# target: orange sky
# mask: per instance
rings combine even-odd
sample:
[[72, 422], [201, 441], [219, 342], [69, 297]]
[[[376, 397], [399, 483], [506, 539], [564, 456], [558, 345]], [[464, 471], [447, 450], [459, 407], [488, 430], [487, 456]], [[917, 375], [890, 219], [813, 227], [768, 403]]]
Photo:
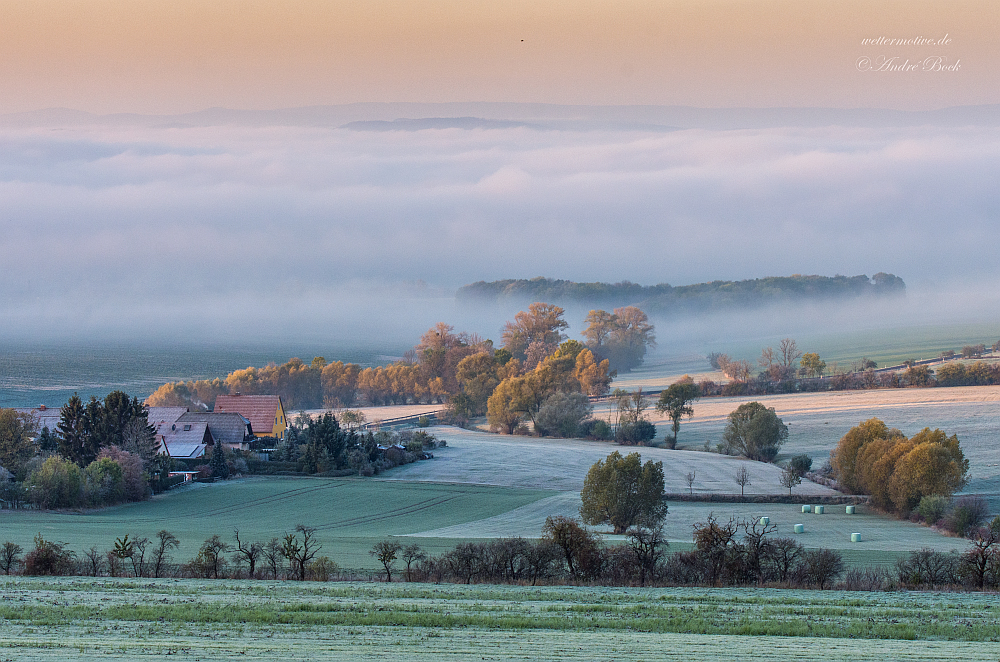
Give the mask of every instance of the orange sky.
[[[0, 0], [0, 113], [59, 106], [98, 112], [176, 113], [212, 107], [269, 108], [368, 101], [505, 101], [594, 104], [655, 104], [709, 106], [856, 106], [918, 109], [1000, 102], [1000, 49], [994, 36], [1000, 24], [1000, 4], [992, 0], [919, 1], [837, 0], [662, 0], [651, 1], [539, 0], [351, 0]], [[855, 64], [861, 56], [922, 60], [932, 54], [960, 62], [958, 71], [860, 72]], [[953, 42], [945, 46], [862, 47], [865, 37], [941, 37], [948, 33]]]

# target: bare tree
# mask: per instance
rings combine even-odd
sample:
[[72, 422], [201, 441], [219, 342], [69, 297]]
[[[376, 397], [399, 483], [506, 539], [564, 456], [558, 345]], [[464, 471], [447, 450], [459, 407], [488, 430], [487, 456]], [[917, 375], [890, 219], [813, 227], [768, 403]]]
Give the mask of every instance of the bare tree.
[[225, 559], [224, 554], [232, 548], [226, 543], [216, 534], [205, 540], [199, 551], [195, 562], [200, 566], [206, 577], [210, 573], [213, 578], [219, 578], [220, 572], [224, 571]]
[[236, 557], [245, 561], [248, 566], [248, 578], [252, 579], [255, 578], [257, 563], [263, 552], [263, 546], [258, 542], [249, 543], [241, 541], [239, 535], [239, 528], [234, 531], [237, 544], [236, 549]]
[[796, 342], [790, 338], [785, 338], [780, 341], [778, 351], [782, 365], [787, 368], [793, 368], [795, 363], [803, 354], [798, 348]]
[[153, 577], [161, 577], [169, 560], [170, 550], [175, 549], [179, 546], [179, 540], [171, 533], [165, 530], [160, 530], [157, 534], [157, 545], [153, 550], [152, 565]]
[[262, 551], [263, 557], [267, 564], [267, 568], [270, 570], [272, 579], [278, 579], [280, 560], [283, 556], [283, 547], [281, 541], [277, 538], [272, 538], [269, 542], [264, 545]]
[[751, 476], [745, 465], [741, 465], [734, 476], [734, 480], [741, 488], [741, 496], [743, 496], [745, 487], [746, 486], [751, 484]]
[[85, 559], [85, 567], [90, 576], [96, 577], [99, 576], [103, 567], [104, 555], [98, 551], [97, 546], [93, 546], [84, 553]]
[[666, 547], [670, 546], [663, 533], [662, 525], [654, 528], [634, 527], [628, 531], [628, 543], [640, 571], [640, 585], [644, 586], [647, 578], [655, 579]]
[[133, 540], [132, 553], [130, 559], [133, 569], [134, 577], [141, 577], [145, 575], [145, 564], [144, 559], [147, 547], [150, 542], [148, 538], [143, 537], [139, 538], [138, 537]]
[[765, 371], [777, 362], [777, 358], [773, 349], [774, 348], [768, 347], [762, 350], [761, 359], [758, 359], [758, 363]]
[[688, 473], [685, 477], [689, 486], [689, 491], [693, 496], [693, 484], [696, 478], [696, 472], [697, 471], [693, 470]]
[[789, 495], [792, 496], [792, 488], [798, 485], [802, 482], [802, 479], [798, 472], [790, 465], [786, 465], [783, 469], [780, 479], [780, 485], [789, 489]]
[[0, 548], [0, 566], [3, 570], [5, 575], [10, 575], [17, 567], [21, 559], [22, 547], [12, 542], [6, 541]]
[[418, 562], [426, 558], [426, 555], [420, 547], [415, 543], [408, 545], [402, 550], [402, 555], [401, 557], [406, 566], [406, 581], [408, 582], [412, 580], [411, 567], [414, 562]]
[[[306, 577], [308, 566], [322, 546], [315, 541], [315, 527], [310, 527], [300, 524], [295, 529], [296, 533], [286, 534], [282, 546], [282, 555], [288, 560], [292, 573], [297, 576], [300, 581], [304, 581]], [[300, 543], [296, 534], [302, 534], [302, 539]]]
[[376, 557], [383, 566], [386, 573], [386, 582], [391, 583], [391, 576], [392, 568], [397, 558], [402, 546], [399, 542], [391, 540], [385, 540], [376, 543], [369, 552], [370, 555]]

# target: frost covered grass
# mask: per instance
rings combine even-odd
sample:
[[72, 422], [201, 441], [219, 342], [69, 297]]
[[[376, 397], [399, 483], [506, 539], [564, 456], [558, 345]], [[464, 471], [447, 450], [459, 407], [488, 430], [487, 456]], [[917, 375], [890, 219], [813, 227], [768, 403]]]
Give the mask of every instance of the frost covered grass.
[[875, 659], [867, 656], [879, 650], [883, 659], [997, 659], [1000, 623], [994, 598], [978, 594], [891, 593], [881, 594], [760, 589], [652, 589], [381, 584], [208, 581], [11, 578], [0, 580], [0, 648], [13, 659], [94, 659], [111, 655], [148, 656], [172, 653], [212, 660], [235, 657], [299, 659], [368, 659], [388, 655], [403, 660], [465, 659], [472, 654], [498, 659], [678, 659], [751, 658], [768, 650], [770, 659]]

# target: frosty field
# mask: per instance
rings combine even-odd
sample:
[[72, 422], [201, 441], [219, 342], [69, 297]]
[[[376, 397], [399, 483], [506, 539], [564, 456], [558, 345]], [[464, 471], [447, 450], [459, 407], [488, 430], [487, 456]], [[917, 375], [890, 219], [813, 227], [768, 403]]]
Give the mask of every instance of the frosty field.
[[6, 660], [47, 660], [144, 659], [168, 655], [200, 660], [258, 659], [327, 660], [461, 660], [475, 658], [498, 660], [653, 660], [765, 659], [775, 661], [804, 659], [845, 660], [995, 660], [1000, 654], [1000, 626], [993, 597], [978, 594], [864, 593], [746, 589], [638, 589], [378, 584], [153, 580], [3, 578], [0, 587], [6, 601], [0, 606], [0, 652]]

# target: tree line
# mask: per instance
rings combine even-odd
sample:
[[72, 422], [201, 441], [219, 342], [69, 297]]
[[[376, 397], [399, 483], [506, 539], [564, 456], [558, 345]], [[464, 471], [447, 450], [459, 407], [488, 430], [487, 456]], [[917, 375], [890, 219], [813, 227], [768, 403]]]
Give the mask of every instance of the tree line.
[[[915, 387], [989, 385], [1000, 384], [1000, 365], [977, 361], [967, 364], [952, 359], [979, 359], [988, 350], [984, 344], [965, 346], [960, 353], [950, 350], [941, 353], [940, 360], [949, 362], [934, 369], [913, 359], [904, 360], [901, 370], [877, 371], [877, 364], [865, 356], [845, 368], [835, 364], [829, 365], [815, 352], [802, 352], [793, 338], [782, 339], [777, 348], [768, 347], [763, 349], [760, 358], [755, 362], [745, 359], [734, 359], [724, 353], [712, 352], [706, 356], [712, 369], [722, 371], [731, 381], [723, 385], [705, 379], [697, 385], [703, 395], [735, 396], [780, 393]], [[1000, 350], [1000, 340], [990, 348], [994, 351]]]
[[816, 275], [797, 275], [733, 281], [717, 281], [675, 287], [665, 283], [651, 286], [643, 286], [627, 281], [616, 283], [583, 283], [550, 278], [508, 279], [489, 282], [481, 281], [464, 286], [457, 291], [456, 298], [461, 302], [551, 301], [620, 306], [637, 305], [650, 312], [675, 314], [733, 307], [755, 307], [772, 303], [821, 299], [903, 295], [906, 284], [896, 275], [880, 272], [870, 278], [866, 275], [825, 277]]
[[[544, 427], [547, 417], [536, 418], [545, 400], [557, 393], [589, 396], [606, 394], [618, 370], [630, 370], [641, 363], [648, 348], [655, 346], [655, 331], [644, 312], [634, 307], [623, 307], [610, 312], [595, 309], [588, 314], [582, 342], [567, 339], [563, 308], [538, 301], [503, 326], [501, 347], [495, 348], [493, 341], [473, 334], [456, 332], [452, 326], [440, 323], [423, 334], [418, 344], [400, 360], [389, 365], [364, 368], [356, 364], [328, 361], [317, 356], [308, 365], [295, 357], [285, 364], [236, 370], [223, 379], [165, 383], [145, 401], [149, 406], [184, 406], [195, 409], [210, 409], [219, 394], [229, 393], [280, 395], [287, 409], [342, 408], [362, 403], [374, 406], [391, 404], [446, 403], [453, 421], [460, 423], [488, 413], [490, 399], [498, 390], [491, 425], [512, 432], [525, 419]], [[564, 430], [559, 422], [550, 422], [548, 431]]]

